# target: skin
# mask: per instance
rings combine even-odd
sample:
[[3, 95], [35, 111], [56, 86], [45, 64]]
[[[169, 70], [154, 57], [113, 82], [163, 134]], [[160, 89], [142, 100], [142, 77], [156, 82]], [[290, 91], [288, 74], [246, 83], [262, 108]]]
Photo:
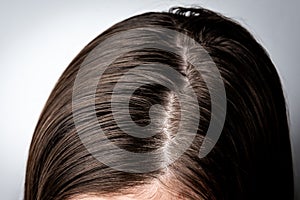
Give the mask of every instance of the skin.
[[83, 195], [85, 196], [81, 196], [74, 198], [70, 199], [73, 200], [135, 200], [135, 198], [132, 198], [124, 196], [112, 197], [105, 197], [107, 198], [102, 197], [98, 197], [87, 195]]
[[[137, 198], [128, 196], [122, 196], [106, 197], [99, 197], [87, 195], [81, 195], [83, 196], [79, 196], [71, 199], [69, 200], [137, 200], [141, 199], [141, 198]], [[146, 198], [142, 198], [143, 199], [154, 199], [152, 200], [158, 199], [156, 200], [161, 199], [173, 199], [169, 196], [168, 198], [165, 194], [165, 197], [160, 196], [162, 197]], [[179, 199], [181, 198], [177, 198], [175, 199]]]

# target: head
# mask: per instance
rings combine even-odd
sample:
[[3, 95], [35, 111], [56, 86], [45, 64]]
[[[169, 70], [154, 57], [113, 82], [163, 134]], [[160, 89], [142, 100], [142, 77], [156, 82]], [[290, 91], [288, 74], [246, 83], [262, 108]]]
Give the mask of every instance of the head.
[[[51, 94], [42, 112], [33, 136], [28, 159], [25, 186], [25, 200], [53, 200], [148, 199], [289, 199], [293, 199], [293, 175], [288, 123], [285, 101], [279, 77], [274, 66], [265, 50], [252, 36], [249, 32], [236, 22], [212, 11], [201, 8], [174, 8], [167, 12], [151, 12], [132, 17], [114, 25], [90, 42], [74, 59], [61, 76]], [[214, 69], [218, 70], [226, 94], [225, 105], [218, 100], [225, 97], [218, 86]], [[219, 129], [211, 129], [212, 119], [222, 128], [220, 134], [214, 132]], [[204, 156], [199, 156], [199, 150], [207, 150]], [[193, 91], [179, 95], [180, 91]], [[200, 66], [201, 71], [197, 70], [195, 66]], [[219, 114], [226, 111], [225, 117]], [[207, 134], [208, 130], [213, 130], [211, 134]]]

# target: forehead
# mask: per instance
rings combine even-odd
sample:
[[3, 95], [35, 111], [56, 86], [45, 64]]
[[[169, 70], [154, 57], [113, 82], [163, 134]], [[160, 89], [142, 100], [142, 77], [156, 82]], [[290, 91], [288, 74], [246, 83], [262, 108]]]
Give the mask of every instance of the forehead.
[[121, 196], [107, 197], [100, 197], [88, 195], [82, 195], [75, 197], [68, 200], [136, 200], [133, 198], [125, 196]]

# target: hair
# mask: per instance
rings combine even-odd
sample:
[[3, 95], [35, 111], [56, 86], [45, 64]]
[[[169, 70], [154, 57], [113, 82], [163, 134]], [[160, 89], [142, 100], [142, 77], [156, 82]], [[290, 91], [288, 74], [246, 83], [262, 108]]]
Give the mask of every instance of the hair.
[[[24, 200], [53, 200], [82, 198], [87, 195], [103, 197], [131, 196], [143, 199], [173, 199], [203, 199], [207, 200], [222, 199], [293, 199], [294, 194], [292, 161], [286, 105], [279, 77], [273, 64], [265, 50], [248, 31], [235, 21], [215, 12], [202, 8], [191, 8], [175, 7], [166, 12], [149, 12], [132, 17], [114, 25], [90, 42], [72, 61], [57, 82], [41, 114], [32, 138], [27, 165]], [[204, 55], [188, 47], [185, 40], [180, 37], [180, 32], [199, 43], [212, 59], [220, 73], [226, 93], [226, 117], [221, 134], [213, 149], [203, 159], [198, 156], [212, 117], [212, 97], [204, 77], [210, 76], [212, 66]], [[141, 65], [146, 65], [139, 75], [153, 80], [160, 80], [181, 89], [190, 85], [196, 95], [196, 102], [183, 101], [166, 85], [151, 83], [136, 87], [134, 78], [120, 79], [128, 72]], [[167, 147], [180, 129], [183, 135], [181, 144], [187, 143], [187, 137], [193, 134], [190, 128], [197, 118], [196, 106], [200, 114], [195, 135], [189, 147], [175, 160], [169, 161], [175, 152]], [[114, 37], [123, 32], [139, 28], [155, 31], [163, 37], [164, 41], [159, 43], [162, 49], [150, 48], [130, 49], [132, 45], [154, 44], [156, 41], [143, 35], [131, 35], [127, 37]], [[112, 108], [112, 94], [120, 102], [130, 99], [128, 107], [130, 118], [124, 117], [126, 110], [122, 107], [118, 111], [123, 128], [116, 120]], [[149, 137], [137, 137], [126, 133], [126, 124], [131, 124], [130, 120], [149, 133]], [[163, 66], [169, 66], [180, 74], [179, 79], [173, 80], [166, 74], [162, 72]], [[208, 73], [200, 74], [187, 58], [198, 62]], [[160, 28], [177, 31], [178, 37], [170, 37], [161, 33]], [[108, 64], [109, 56], [118, 54], [122, 45], [128, 50]], [[80, 71], [84, 66], [94, 73], [83, 71], [84, 81], [76, 82]], [[133, 169], [137, 168], [148, 169], [143, 172], [118, 170], [124, 165]], [[115, 149], [123, 149], [137, 156], [134, 160], [119, 152]], [[112, 36], [113, 41], [98, 51], [93, 50]], [[138, 155], [153, 152], [149, 159], [139, 159]], [[95, 80], [99, 81], [93, 91], [88, 87]], [[106, 66], [103, 74], [99, 78], [99, 66]], [[80, 92], [74, 94], [74, 86], [80, 88]], [[99, 136], [99, 124], [104, 134]], [[106, 137], [113, 148], [104, 142]], [[119, 91], [113, 93], [118, 82]], [[215, 85], [214, 79], [209, 79], [211, 85]], [[97, 155], [108, 162], [101, 162]], [[164, 51], [166, 48], [176, 52]], [[89, 55], [93, 56], [86, 62]], [[186, 99], [193, 98], [187, 95]], [[154, 70], [156, 75], [151, 75]]]

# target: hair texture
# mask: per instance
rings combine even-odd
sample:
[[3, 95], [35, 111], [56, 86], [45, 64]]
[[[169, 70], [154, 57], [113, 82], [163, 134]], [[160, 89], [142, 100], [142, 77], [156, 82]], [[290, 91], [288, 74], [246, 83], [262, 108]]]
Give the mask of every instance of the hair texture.
[[[90, 42], [75, 58], [69, 65], [56, 84], [41, 114], [33, 136], [27, 164], [24, 200], [49, 200], [74, 199], [82, 195], [92, 195], [101, 197], [126, 196], [132, 195], [139, 199], [203, 199], [207, 200], [234, 199], [293, 199], [293, 172], [286, 105], [279, 77], [273, 64], [265, 50], [248, 31], [236, 22], [222, 15], [203, 8], [189, 8], [175, 7], [166, 12], [150, 12], [135, 16], [114, 25]], [[166, 41], [160, 44], [179, 53], [175, 54], [157, 49], [141, 49], [127, 52], [109, 64], [99, 80], [95, 94], [91, 94], [89, 89], [82, 86], [78, 104], [72, 104], [73, 87], [81, 65], [89, 65], [93, 70], [104, 60], [95, 54], [92, 61], [84, 63], [85, 59], [98, 44], [120, 32], [137, 28], [165, 28], [185, 34], [199, 43], [207, 51], [219, 70], [226, 90], [227, 111], [223, 129], [220, 137], [212, 151], [204, 158], [197, 157], [211, 119], [211, 97], [204, 79], [209, 74], [199, 74], [191, 63], [187, 62], [187, 56], [197, 58], [202, 66], [209, 72], [210, 66], [202, 56], [188, 49], [180, 38], [176, 40], [166, 37]], [[111, 98], [115, 85], [122, 76], [131, 69], [144, 64], [156, 66], [159, 71], [161, 65], [167, 65], [179, 72], [182, 76], [178, 87], [183, 88], [189, 83], [197, 96], [197, 105], [188, 105], [190, 116], [186, 117], [187, 111], [182, 109], [178, 97], [168, 88], [159, 84], [146, 84], [140, 87], [132, 94], [125, 92], [133, 88], [128, 84], [121, 85], [122, 92], [116, 94], [120, 101], [130, 95], [129, 109], [131, 120], [141, 127], [147, 127], [150, 123], [149, 111], [152, 105], [159, 104], [165, 109], [154, 109], [156, 118], [151, 119], [151, 137], [141, 138], [129, 135], [119, 127], [114, 118], [111, 108]], [[94, 155], [102, 151], [116, 167], [120, 163], [119, 159], [127, 159], [114, 154], [114, 150], [100, 145], [97, 151], [91, 153], [82, 142], [81, 137], [97, 134], [98, 127], [90, 120], [92, 116], [86, 108], [93, 103], [98, 121], [107, 138], [119, 148], [136, 153], [152, 152], [158, 150], [163, 153], [158, 154], [152, 158], [151, 163], [146, 160], [128, 159], [129, 166], [164, 166], [156, 170], [143, 173], [131, 173], [116, 169], [100, 162]], [[199, 106], [201, 115], [196, 135], [188, 149], [175, 161], [169, 165], [164, 165], [172, 153], [166, 150], [169, 141], [176, 136], [180, 119], [184, 126], [185, 134], [189, 134], [189, 125], [193, 122], [193, 106]], [[133, 35], [128, 39], [119, 38], [109, 45], [104, 54], [110, 55], [118, 52], [119, 48], [118, 44], [141, 44], [153, 41], [139, 35]], [[91, 137], [90, 146], [103, 144]], [[74, 115], [81, 119], [81, 123], [75, 127]], [[84, 101], [94, 95], [95, 102]], [[100, 78], [95, 75], [86, 81]], [[166, 76], [161, 75], [161, 79], [168, 81]], [[144, 76], [154, 78], [145, 73]], [[125, 118], [124, 124], [128, 123]]]

